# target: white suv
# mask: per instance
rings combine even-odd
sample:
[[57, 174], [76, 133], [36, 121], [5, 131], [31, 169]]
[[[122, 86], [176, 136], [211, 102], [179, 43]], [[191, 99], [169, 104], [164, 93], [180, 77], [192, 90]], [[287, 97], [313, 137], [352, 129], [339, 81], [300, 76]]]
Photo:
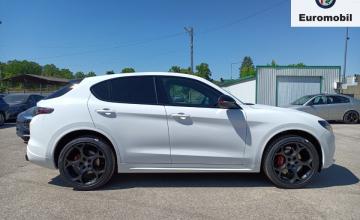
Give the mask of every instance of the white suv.
[[227, 92], [208, 81], [192, 75], [168, 73], [135, 73], [133, 74], [118, 74], [86, 78], [80, 83], [65, 87], [37, 104], [36, 115], [32, 120], [30, 126], [31, 135], [27, 148], [27, 158], [34, 163], [45, 167], [59, 169], [62, 177], [76, 189], [83, 190], [94, 189], [108, 182], [114, 173], [175, 172], [258, 172], [262, 170], [275, 185], [286, 188], [296, 188], [304, 186], [322, 169], [332, 165], [335, 148], [333, 132], [330, 125], [321, 118], [299, 111], [268, 106], [244, 104]]

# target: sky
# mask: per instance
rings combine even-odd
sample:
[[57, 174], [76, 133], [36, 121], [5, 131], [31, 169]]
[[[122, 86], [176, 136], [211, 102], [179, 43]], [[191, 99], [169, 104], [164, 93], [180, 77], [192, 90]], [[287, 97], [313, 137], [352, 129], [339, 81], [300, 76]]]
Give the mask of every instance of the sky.
[[[119, 73], [123, 67], [132, 67], [139, 71], [166, 71], [173, 65], [184, 67], [190, 66], [189, 35], [185, 32], [184, 27], [194, 27], [194, 65], [204, 62], [209, 64], [214, 79], [231, 78], [231, 63], [240, 62], [244, 56], [251, 56], [255, 65], [265, 65], [275, 60], [280, 66], [302, 62], [307, 65], [329, 65], [344, 66], [345, 28], [290, 28], [290, 0], [206, 0], [104, 0], [34, 0], [30, 1], [12, 0], [0, 0], [0, 62], [14, 59], [35, 61], [41, 64], [54, 64], [60, 68], [68, 68], [74, 72], [81, 71], [85, 72], [94, 71], [100, 75], [111, 69]], [[349, 28], [347, 75], [360, 74], [360, 28]], [[239, 77], [239, 64], [233, 64], [233, 78]]]

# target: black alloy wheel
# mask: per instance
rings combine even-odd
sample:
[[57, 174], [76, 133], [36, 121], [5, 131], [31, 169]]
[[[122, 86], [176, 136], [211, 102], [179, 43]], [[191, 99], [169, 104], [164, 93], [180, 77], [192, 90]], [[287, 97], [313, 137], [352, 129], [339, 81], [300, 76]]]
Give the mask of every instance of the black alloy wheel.
[[299, 188], [309, 183], [310, 181], [317, 172], [319, 168], [319, 156], [313, 144], [303, 137], [291, 135], [280, 138], [273, 142], [273, 144], [269, 147], [265, 153], [265, 159], [263, 165], [263, 169], [268, 178], [277, 186], [283, 188]]
[[359, 114], [355, 111], [349, 111], [347, 112], [346, 112], [343, 118], [344, 122], [348, 124], [355, 124], [359, 122]]
[[95, 137], [80, 137], [68, 143], [61, 152], [59, 158], [59, 168], [61, 177], [74, 188], [78, 190], [91, 190], [99, 187], [107, 183], [113, 175], [115, 168], [115, 158], [111, 147], [104, 141]]

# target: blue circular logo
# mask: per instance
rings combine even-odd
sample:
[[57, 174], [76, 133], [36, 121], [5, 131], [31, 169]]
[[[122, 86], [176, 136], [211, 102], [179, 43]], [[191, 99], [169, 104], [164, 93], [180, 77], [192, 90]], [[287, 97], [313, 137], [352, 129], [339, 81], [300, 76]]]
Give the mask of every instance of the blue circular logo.
[[335, 4], [336, 0], [315, 0], [318, 6], [324, 9], [326, 9], [330, 8]]

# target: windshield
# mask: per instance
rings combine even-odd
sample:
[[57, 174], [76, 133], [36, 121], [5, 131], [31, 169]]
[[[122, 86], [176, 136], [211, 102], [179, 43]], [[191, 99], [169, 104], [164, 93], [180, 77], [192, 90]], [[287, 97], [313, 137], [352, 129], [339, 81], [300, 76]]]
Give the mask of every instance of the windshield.
[[298, 99], [291, 103], [293, 105], [302, 105], [306, 103], [308, 101], [316, 95], [306, 95], [308, 96], [304, 96]]
[[4, 97], [3, 98], [6, 103], [11, 104], [17, 104], [25, 102], [28, 97], [28, 95], [11, 94], [9, 95], [8, 95]]

